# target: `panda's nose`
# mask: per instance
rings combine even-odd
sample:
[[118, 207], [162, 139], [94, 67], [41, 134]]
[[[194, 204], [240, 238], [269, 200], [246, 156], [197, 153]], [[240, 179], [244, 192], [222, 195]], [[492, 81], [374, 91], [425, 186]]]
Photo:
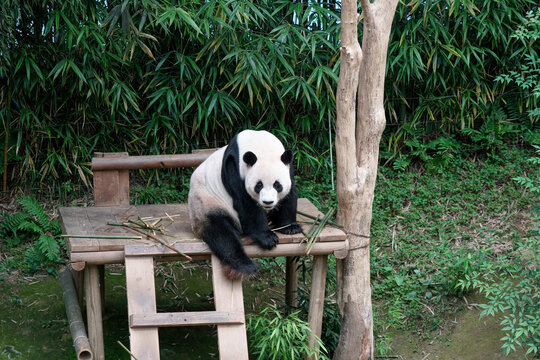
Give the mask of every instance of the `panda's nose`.
[[263, 203], [267, 205], [270, 205], [274, 203], [275, 202], [271, 200], [267, 201], [269, 200], [263, 200]]

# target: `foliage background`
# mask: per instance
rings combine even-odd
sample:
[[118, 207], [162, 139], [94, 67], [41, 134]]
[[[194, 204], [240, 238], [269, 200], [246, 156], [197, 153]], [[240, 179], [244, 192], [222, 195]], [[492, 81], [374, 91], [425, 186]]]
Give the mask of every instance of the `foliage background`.
[[[234, 133], [245, 127], [270, 129], [296, 151], [301, 192], [323, 210], [333, 205], [331, 142], [335, 117], [334, 91], [339, 69], [339, 1], [242, 0], [176, 1], [172, 0], [76, 1], [65, 2], [1, 0], [0, 29], [0, 171], [7, 194], [52, 187], [60, 195], [74, 192], [74, 187], [89, 185], [89, 163], [94, 151], [127, 151], [131, 154], [183, 153], [199, 147], [223, 146]], [[537, 294], [537, 282], [507, 286], [506, 279], [490, 278], [492, 270], [536, 280], [538, 249], [519, 245], [531, 234], [519, 234], [508, 223], [531, 202], [531, 187], [538, 184], [538, 166], [523, 165], [526, 152], [505, 145], [539, 144], [540, 10], [533, 0], [414, 0], [400, 3], [395, 16], [388, 56], [385, 106], [388, 122], [381, 146], [381, 166], [375, 202], [372, 251], [374, 311], [378, 352], [387, 353], [391, 339], [389, 329], [410, 329], [420, 326], [428, 332], [440, 326], [441, 314], [453, 311], [462, 292], [474, 288], [497, 295], [485, 306], [513, 311], [522, 294]], [[59, 261], [62, 244], [49, 240], [59, 232], [54, 224], [44, 220], [36, 202], [22, 196], [24, 211], [3, 219], [0, 238], [18, 242], [30, 235], [40, 236], [37, 244], [0, 264], [0, 270], [10, 272], [24, 257], [30, 271]], [[176, 201], [186, 194], [185, 178], [166, 173], [148, 186], [133, 188], [135, 203]], [[516, 316], [505, 320], [505, 351], [516, 345], [527, 345], [536, 355], [539, 335], [516, 323]], [[331, 353], [339, 333], [339, 315], [335, 306], [326, 306], [324, 342]], [[508, 174], [525, 174], [529, 182], [520, 182], [521, 190], [508, 180]], [[335, 290], [335, 283], [329, 283], [329, 295]], [[488, 219], [496, 222], [493, 226], [482, 225]], [[465, 254], [472, 248], [476, 250], [472, 257]], [[521, 253], [533, 254], [524, 260]]]
[[[334, 94], [339, 66], [339, 2], [218, 0], [200, 1], [147, 0], [50, 2], [38, 0], [19, 2], [2, 0], [2, 15], [0, 21], [0, 112], [3, 155], [1, 169], [10, 188], [47, 179], [77, 176], [86, 184], [89, 175], [88, 164], [94, 151], [128, 151], [133, 154], [182, 153], [198, 147], [221, 146], [238, 130], [246, 127], [271, 129], [297, 151], [298, 164], [303, 172], [329, 166], [328, 155], [335, 114]], [[536, 2], [528, 0], [481, 1], [455, 0], [413, 1], [400, 4], [394, 20], [387, 69], [387, 128], [382, 146], [382, 160], [401, 170], [416, 158], [430, 164], [446, 163], [457, 153], [464, 150], [480, 152], [491, 151], [509, 136], [538, 143], [538, 114], [526, 112], [537, 107], [538, 94], [513, 82], [493, 80], [498, 75], [520, 70], [529, 58], [538, 59], [539, 45], [537, 39], [511, 37], [527, 15], [536, 9]], [[532, 71], [538, 71], [538, 63], [535, 59]]]

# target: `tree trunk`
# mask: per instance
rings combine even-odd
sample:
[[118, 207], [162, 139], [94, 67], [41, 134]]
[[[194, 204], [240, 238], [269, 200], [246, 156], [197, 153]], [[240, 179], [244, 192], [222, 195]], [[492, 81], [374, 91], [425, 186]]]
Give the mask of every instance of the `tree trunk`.
[[344, 227], [350, 244], [350, 254], [338, 265], [338, 303], [342, 319], [342, 325], [339, 342], [334, 358], [339, 360], [358, 359], [370, 359], [374, 358], [373, 323], [371, 303], [369, 247], [373, 197], [376, 180], [380, 139], [386, 123], [383, 105], [385, 66], [391, 24], [398, 0], [376, 0], [372, 3], [367, 0], [361, 0], [364, 18], [363, 43], [360, 49], [357, 30], [358, 18], [356, 1], [343, 0], [341, 19], [341, 65], [338, 83], [336, 104], [337, 110], [336, 135], [338, 220]]

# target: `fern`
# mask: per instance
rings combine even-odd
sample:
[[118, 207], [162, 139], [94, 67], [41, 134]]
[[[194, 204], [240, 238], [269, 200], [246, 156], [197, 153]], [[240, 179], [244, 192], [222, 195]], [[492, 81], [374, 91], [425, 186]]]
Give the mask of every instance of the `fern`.
[[24, 211], [33, 216], [38, 225], [42, 228], [44, 232], [51, 232], [55, 230], [49, 219], [47, 215], [41, 206], [34, 197], [26, 196], [21, 196], [18, 200], [19, 204], [22, 206]]
[[18, 230], [23, 230], [27, 232], [39, 235], [39, 234], [43, 233], [43, 229], [36, 223], [31, 221], [25, 221], [19, 225]]
[[40, 251], [49, 261], [54, 262], [59, 261], [60, 254], [59, 247], [58, 243], [56, 239], [43, 233], [39, 236], [37, 244]]
[[21, 224], [28, 222], [29, 218], [29, 214], [22, 212], [12, 214], [6, 214], [0, 224], [0, 239], [3, 239], [9, 247], [17, 245], [20, 243], [21, 239], [17, 232], [20, 228]]

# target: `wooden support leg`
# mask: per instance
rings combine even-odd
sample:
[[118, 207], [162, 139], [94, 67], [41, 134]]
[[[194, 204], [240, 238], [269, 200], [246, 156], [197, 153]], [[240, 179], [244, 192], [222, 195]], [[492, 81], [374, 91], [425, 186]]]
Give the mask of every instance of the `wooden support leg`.
[[103, 265], [98, 265], [99, 274], [100, 288], [101, 307], [102, 315], [105, 314], [105, 266]]
[[286, 279], [285, 300], [287, 305], [289, 309], [296, 308], [297, 306], [297, 285], [298, 279], [297, 268], [298, 264], [295, 257], [286, 257]]
[[[156, 305], [155, 286], [153, 256], [142, 256], [140, 257], [125, 257], [126, 271], [126, 282], [128, 305], [128, 313], [131, 321], [131, 315], [136, 314], [156, 314]], [[135, 328], [130, 325], [130, 343], [131, 351], [136, 358], [140, 360], [148, 359], [151, 360], [158, 360], [160, 355], [159, 348], [158, 327], [147, 327]]]
[[79, 271], [75, 269], [71, 268], [71, 272], [73, 279], [74, 286], [76, 294], [78, 300], [79, 308], [83, 308], [84, 283], [84, 271]]
[[87, 264], [84, 277], [87, 313], [88, 331], [89, 338], [95, 360], [104, 360], [105, 358], [104, 352], [103, 329], [102, 319], [101, 288], [98, 265]]
[[[214, 254], [212, 256], [213, 285], [214, 293], [214, 299], [216, 311], [222, 311], [236, 313], [241, 313], [243, 318], [244, 312], [242, 285], [242, 280], [229, 280], [224, 277], [221, 263]], [[245, 322], [241, 324], [227, 325], [218, 325], [218, 343], [220, 360], [249, 360], [248, 355], [248, 349]]]
[[[312, 286], [310, 298], [308, 321], [312, 334], [309, 339], [309, 346], [317, 351], [319, 350], [315, 343], [315, 338], [313, 335], [320, 337], [322, 330], [322, 322], [324, 302], [327, 267], [327, 255], [318, 255], [313, 257]], [[310, 359], [316, 359], [315, 356]]]

